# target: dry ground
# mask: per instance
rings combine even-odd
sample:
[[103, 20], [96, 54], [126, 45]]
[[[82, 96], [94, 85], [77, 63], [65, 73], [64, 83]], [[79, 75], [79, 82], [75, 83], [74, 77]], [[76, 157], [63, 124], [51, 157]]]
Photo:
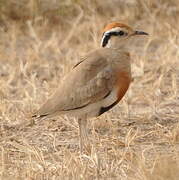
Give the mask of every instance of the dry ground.
[[[77, 179], [90, 179], [153, 180], [179, 180], [179, 98], [178, 94], [179, 86], [179, 0], [108, 0], [104, 1], [96, 0], [72, 0], [64, 1], [46, 0], [42, 1], [36, 0], [21, 0], [17, 1], [9, 0], [0, 0], [0, 7], [0, 176], [2, 180], [25, 180]], [[148, 32], [150, 36], [134, 43], [131, 49], [133, 75], [134, 79], [129, 91], [119, 105], [107, 113], [98, 118], [89, 121], [90, 137], [92, 144], [91, 153], [80, 157], [78, 143], [78, 128], [77, 123], [73, 118], [63, 117], [58, 117], [35, 122], [35, 124], [29, 125], [28, 114], [37, 109], [54, 91], [57, 87], [60, 79], [78, 61], [79, 57], [84, 55], [90, 50], [99, 47], [101, 35], [101, 30], [105, 24], [117, 20], [123, 21], [138, 29]]]

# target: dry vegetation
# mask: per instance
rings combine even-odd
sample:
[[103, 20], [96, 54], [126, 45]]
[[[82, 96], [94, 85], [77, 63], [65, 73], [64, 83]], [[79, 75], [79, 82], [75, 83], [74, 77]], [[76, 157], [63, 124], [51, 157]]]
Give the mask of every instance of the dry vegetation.
[[[179, 83], [179, 0], [108, 0], [104, 1], [96, 0], [50, 0], [20, 0], [16, 1], [10, 0], [0, 0], [0, 179], [5, 180], [18, 179], [16, 180], [33, 179], [43, 180], [52, 179], [110, 179], [133, 180], [179, 180], [179, 175]], [[79, 57], [84, 55], [90, 50], [99, 47], [101, 34], [101, 30], [107, 22], [119, 20], [150, 33], [150, 37], [135, 43], [131, 51], [134, 81], [124, 99], [114, 109], [100, 117], [89, 121], [90, 137], [92, 144], [91, 153], [80, 157], [78, 143], [78, 127], [74, 118], [60, 117], [38, 122], [28, 126], [28, 114], [39, 107], [54, 91], [57, 86], [61, 77], [77, 62]]]

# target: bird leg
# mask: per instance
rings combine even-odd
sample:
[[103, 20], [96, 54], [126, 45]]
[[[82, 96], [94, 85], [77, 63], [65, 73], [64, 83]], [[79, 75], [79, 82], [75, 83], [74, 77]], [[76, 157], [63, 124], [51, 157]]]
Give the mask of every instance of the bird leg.
[[87, 119], [85, 118], [79, 118], [78, 121], [79, 128], [79, 132], [80, 142], [79, 141], [80, 149], [80, 153], [82, 154], [83, 150], [84, 146], [87, 151], [88, 151], [90, 146], [89, 143], [88, 137], [87, 126]]

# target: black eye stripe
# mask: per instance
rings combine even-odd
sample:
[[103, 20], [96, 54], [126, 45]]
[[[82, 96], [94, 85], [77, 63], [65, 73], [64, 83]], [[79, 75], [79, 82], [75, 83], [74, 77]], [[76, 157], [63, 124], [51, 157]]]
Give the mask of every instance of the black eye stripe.
[[103, 39], [102, 43], [102, 47], [105, 47], [107, 44], [111, 36], [120, 36], [127, 35], [127, 33], [123, 31], [113, 31], [111, 32], [103, 33], [104, 38]]
[[118, 34], [122, 36], [123, 35], [126, 33], [123, 31], [119, 31]]
[[119, 36], [117, 35], [121, 36], [126, 34], [128, 34], [123, 31], [115, 31], [107, 33], [107, 35], [112, 36]]
[[111, 36], [110, 34], [106, 34], [106, 36], [105, 34], [102, 42], [102, 47], [105, 47], [107, 44]]

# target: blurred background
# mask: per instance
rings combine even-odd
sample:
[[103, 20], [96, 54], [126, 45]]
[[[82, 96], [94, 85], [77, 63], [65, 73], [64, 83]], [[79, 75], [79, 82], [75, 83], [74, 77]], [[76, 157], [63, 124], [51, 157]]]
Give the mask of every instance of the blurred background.
[[[179, 82], [179, 1], [173, 0], [93, 0], [0, 0], [0, 160], [0, 179], [60, 179], [64, 178], [75, 179], [108, 179], [155, 180], [164, 179], [177, 180], [179, 176], [178, 172], [179, 166], [179, 98], [178, 94]], [[90, 51], [99, 47], [103, 29], [105, 25], [114, 21], [119, 21], [127, 24], [136, 29], [148, 32], [150, 36], [132, 44], [131, 53], [132, 72], [134, 80], [128, 92], [119, 105], [99, 118], [89, 121], [90, 137], [93, 143], [91, 155], [79, 158], [78, 137], [78, 129], [76, 121], [72, 118], [60, 117], [39, 122], [31, 126], [27, 125], [29, 121], [28, 115], [38, 108], [57, 88], [60, 80], [79, 60], [79, 58]]]

